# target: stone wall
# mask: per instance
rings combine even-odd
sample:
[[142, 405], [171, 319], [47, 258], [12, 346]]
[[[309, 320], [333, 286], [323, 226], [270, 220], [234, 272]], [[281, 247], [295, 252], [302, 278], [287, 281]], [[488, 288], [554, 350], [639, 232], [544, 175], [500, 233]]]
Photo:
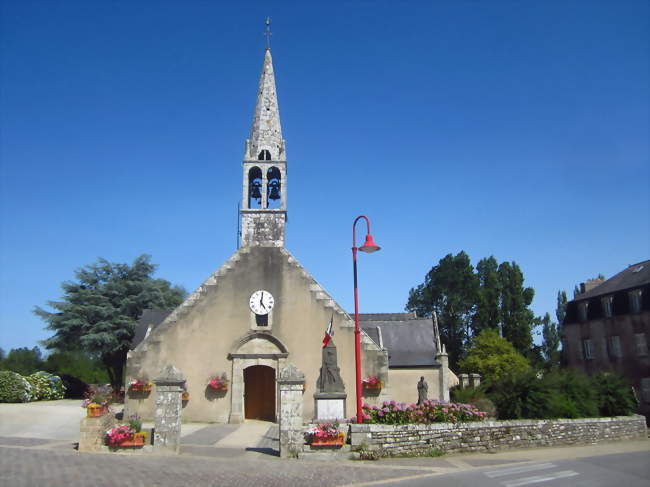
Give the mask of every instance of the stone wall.
[[81, 420], [80, 429], [80, 439], [78, 449], [81, 452], [92, 452], [105, 451], [104, 441], [107, 430], [111, 429], [115, 424], [115, 418], [113, 414], [109, 413], [99, 417], [85, 417]]
[[617, 440], [648, 438], [644, 416], [627, 416], [623, 417], [578, 419], [496, 421], [461, 423], [455, 425], [451, 423], [394, 425], [366, 424], [350, 424], [351, 443], [354, 447], [364, 443], [371, 449], [380, 449], [385, 451], [388, 455], [420, 450], [439, 449], [445, 452], [458, 452], [493, 451], [514, 448], [521, 448], [586, 444]]

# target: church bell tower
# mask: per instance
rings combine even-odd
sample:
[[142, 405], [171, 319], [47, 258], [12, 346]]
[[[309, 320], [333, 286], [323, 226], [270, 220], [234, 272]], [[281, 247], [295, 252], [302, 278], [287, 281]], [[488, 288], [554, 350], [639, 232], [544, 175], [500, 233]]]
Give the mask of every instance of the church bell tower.
[[287, 218], [286, 203], [286, 179], [287, 169], [285, 145], [282, 135], [272, 60], [270, 48], [266, 47], [250, 136], [246, 141], [243, 163], [243, 192], [240, 212], [241, 224], [240, 245], [244, 247], [260, 246], [267, 247], [285, 247], [285, 226]]

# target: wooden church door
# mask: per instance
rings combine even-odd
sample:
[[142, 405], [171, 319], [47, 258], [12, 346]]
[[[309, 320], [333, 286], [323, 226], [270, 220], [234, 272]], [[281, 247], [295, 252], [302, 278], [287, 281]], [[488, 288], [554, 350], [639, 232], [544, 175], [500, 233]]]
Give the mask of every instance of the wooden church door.
[[256, 419], [270, 421], [275, 421], [275, 393], [276, 389], [275, 376], [275, 371], [272, 367], [257, 365], [244, 369], [244, 395], [245, 419]]

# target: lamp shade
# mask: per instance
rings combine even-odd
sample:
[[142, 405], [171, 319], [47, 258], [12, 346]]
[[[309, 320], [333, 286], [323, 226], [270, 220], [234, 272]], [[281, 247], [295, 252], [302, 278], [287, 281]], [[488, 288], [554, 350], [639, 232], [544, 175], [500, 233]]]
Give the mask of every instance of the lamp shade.
[[358, 249], [361, 251], [368, 253], [372, 253], [377, 251], [381, 248], [375, 243], [371, 234], [367, 234], [366, 237], [364, 244]]

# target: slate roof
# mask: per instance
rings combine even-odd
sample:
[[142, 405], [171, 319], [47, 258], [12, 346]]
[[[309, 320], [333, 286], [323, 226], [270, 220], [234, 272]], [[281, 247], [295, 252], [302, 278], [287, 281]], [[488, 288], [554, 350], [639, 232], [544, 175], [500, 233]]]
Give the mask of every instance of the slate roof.
[[[412, 312], [408, 313], [359, 313], [359, 321], [401, 321], [417, 319], [416, 312]], [[354, 314], [350, 312], [350, 316], [354, 316]]]
[[368, 314], [360, 315], [360, 327], [378, 344], [382, 344], [389, 354], [389, 367], [419, 367], [440, 365], [435, 359], [437, 353], [433, 327], [433, 321], [429, 318], [425, 319], [417, 318], [415, 313], [382, 313], [378, 314]]
[[143, 341], [150, 326], [152, 330], [162, 323], [173, 310], [152, 309], [144, 310], [138, 321], [134, 332], [134, 336], [131, 343], [131, 349], [135, 349], [138, 344]]
[[579, 295], [572, 301], [580, 301], [591, 298], [615, 293], [615, 292], [643, 286], [650, 283], [650, 260], [646, 260], [630, 266], [606, 281], [585, 293]]

